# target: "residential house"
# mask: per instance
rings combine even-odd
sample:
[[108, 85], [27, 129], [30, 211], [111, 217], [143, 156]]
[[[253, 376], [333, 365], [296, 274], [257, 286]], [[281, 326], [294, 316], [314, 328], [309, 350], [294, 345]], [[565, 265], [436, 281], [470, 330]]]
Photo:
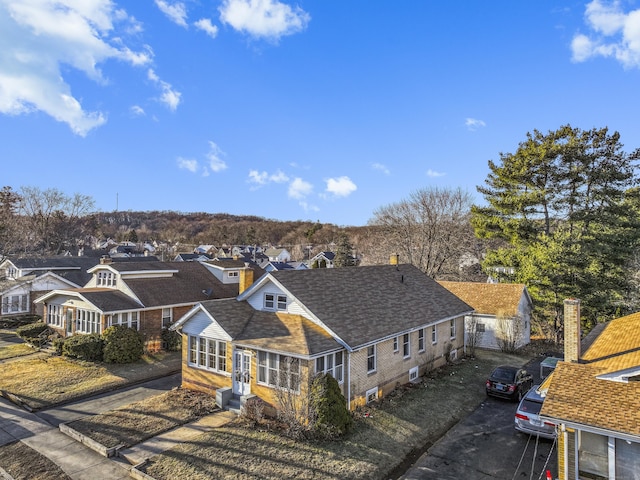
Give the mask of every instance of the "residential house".
[[263, 269], [268, 272], [272, 271], [285, 270], [293, 270], [308, 269], [307, 265], [303, 262], [279, 262], [271, 261], [263, 266]]
[[472, 307], [475, 312], [465, 317], [465, 345], [491, 349], [501, 349], [507, 342], [509, 347], [519, 348], [530, 343], [531, 317], [533, 306], [532, 301], [525, 284], [465, 282], [440, 281], [439, 283]]
[[581, 343], [579, 299], [565, 300], [564, 322], [565, 332], [564, 361], [560, 361], [551, 375], [543, 383], [540, 390], [546, 395], [540, 416], [545, 420], [556, 424], [558, 433], [558, 476], [559, 480], [592, 479], [628, 480], [640, 478], [640, 312], [598, 325]]
[[181, 261], [200, 261], [202, 262], [211, 260], [212, 258], [211, 256], [205, 253], [179, 253], [173, 260], [174, 262]]
[[67, 288], [77, 288], [85, 284], [92, 277], [86, 271], [99, 262], [99, 258], [88, 257], [57, 256], [53, 257], [7, 258], [0, 265], [0, 301], [1, 305], [0, 316], [43, 315], [41, 306], [34, 305], [33, 300], [37, 297], [52, 290]]
[[456, 357], [463, 346], [464, 316], [472, 313], [472, 308], [413, 266], [397, 264], [354, 268], [271, 271], [254, 282], [249, 268], [241, 272], [240, 293], [237, 299], [202, 301], [171, 327], [183, 334], [183, 387], [210, 392], [223, 400], [232, 394], [239, 398], [256, 395], [276, 407], [278, 394], [283, 389], [302, 398], [312, 377], [319, 372], [329, 373], [336, 378], [351, 409], [382, 397], [400, 385], [416, 380], [426, 371]]
[[311, 268], [334, 268], [334, 263], [335, 253], [330, 251], [322, 251], [317, 254], [310, 259], [308, 263]]
[[264, 251], [264, 254], [268, 257], [269, 261], [274, 262], [281, 262], [283, 263], [291, 261], [291, 254], [284, 248], [269, 248]]
[[163, 329], [168, 327], [199, 302], [209, 299], [236, 297], [238, 293], [238, 283], [223, 283], [200, 262], [113, 262], [109, 259], [102, 259], [101, 263], [90, 269], [91, 278], [82, 288], [53, 290], [35, 300], [44, 307], [44, 319], [48, 326], [61, 335], [67, 336], [79, 333], [101, 333], [111, 325], [125, 325], [139, 330], [143, 336], [147, 350], [159, 350], [162, 346], [161, 337]]

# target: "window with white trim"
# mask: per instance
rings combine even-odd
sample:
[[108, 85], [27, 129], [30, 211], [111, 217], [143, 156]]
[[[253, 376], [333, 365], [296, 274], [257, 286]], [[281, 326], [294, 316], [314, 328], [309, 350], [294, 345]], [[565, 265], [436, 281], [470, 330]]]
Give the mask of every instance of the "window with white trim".
[[126, 312], [116, 313], [107, 316], [107, 322], [108, 326], [121, 325], [138, 330], [139, 330], [139, 311], [134, 311], [132, 312]]
[[399, 350], [399, 337], [395, 336], [393, 340], [393, 350], [394, 352], [398, 352]]
[[104, 270], [98, 272], [97, 275], [96, 282], [97, 286], [103, 286], [116, 287], [116, 281], [117, 275], [111, 272]]
[[226, 359], [227, 345], [225, 341], [217, 340], [198, 336], [190, 335], [188, 349], [188, 363], [192, 366], [213, 371], [220, 373], [226, 373]]
[[162, 328], [167, 328], [172, 324], [173, 320], [172, 313], [172, 309], [170, 308], [163, 308], [162, 311]]
[[29, 311], [28, 306], [28, 294], [23, 294], [21, 295], [6, 295], [2, 297], [2, 314], [15, 313], [24, 313]]
[[418, 330], [418, 351], [421, 352], [425, 351], [425, 329], [423, 328]]
[[237, 271], [230, 271], [232, 272], [228, 272], [228, 277], [237, 277], [239, 276], [239, 272]]
[[366, 391], [365, 396], [366, 402], [367, 404], [376, 401], [378, 398], [378, 386], [373, 388]]
[[316, 373], [327, 373], [333, 376], [339, 383], [343, 383], [343, 374], [344, 370], [343, 363], [343, 352], [337, 352], [316, 358]]
[[264, 305], [265, 309], [274, 310], [278, 310], [282, 311], [286, 310], [287, 306], [287, 299], [286, 295], [269, 293], [264, 293]]
[[367, 347], [367, 369], [368, 373], [371, 373], [376, 371], [376, 347], [377, 346], [374, 345]]
[[101, 317], [100, 313], [92, 310], [76, 309], [76, 333], [102, 333]]
[[411, 353], [410, 350], [410, 335], [411, 334], [407, 333], [403, 335], [403, 358], [409, 358]]
[[12, 266], [9, 266], [6, 270], [6, 276], [9, 278], [13, 279], [17, 278], [18, 274], [18, 269]]
[[47, 324], [56, 326], [61, 327], [63, 326], [63, 308], [61, 305], [53, 304], [47, 304], [46, 307], [47, 314], [46, 319]]
[[437, 330], [436, 325], [433, 325], [432, 327], [431, 334], [431, 338], [432, 344], [436, 344], [437, 342]]
[[456, 337], [456, 323], [455, 319], [451, 319], [453, 320], [450, 320], [450, 336], [452, 339]]
[[300, 360], [297, 358], [258, 350], [257, 355], [258, 372], [257, 379], [258, 383], [298, 393], [300, 392]]

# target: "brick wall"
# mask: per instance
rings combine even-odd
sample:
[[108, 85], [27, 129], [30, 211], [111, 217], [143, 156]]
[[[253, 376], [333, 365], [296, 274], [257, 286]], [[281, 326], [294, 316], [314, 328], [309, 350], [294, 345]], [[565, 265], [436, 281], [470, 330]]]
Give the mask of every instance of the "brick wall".
[[581, 334], [580, 317], [580, 301], [576, 299], [566, 299], [564, 302], [564, 361], [569, 362], [578, 362], [581, 354], [580, 349]]

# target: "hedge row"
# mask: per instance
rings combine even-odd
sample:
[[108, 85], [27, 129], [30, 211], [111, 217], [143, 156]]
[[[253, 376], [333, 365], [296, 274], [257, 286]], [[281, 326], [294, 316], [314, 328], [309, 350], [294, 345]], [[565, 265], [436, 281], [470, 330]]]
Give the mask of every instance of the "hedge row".
[[80, 334], [65, 338], [59, 338], [52, 341], [57, 353], [73, 358], [89, 361], [103, 361], [109, 363], [131, 363], [140, 359], [143, 355], [144, 345], [141, 335], [134, 329], [124, 326], [113, 326], [106, 329], [102, 335], [96, 333], [92, 334]]

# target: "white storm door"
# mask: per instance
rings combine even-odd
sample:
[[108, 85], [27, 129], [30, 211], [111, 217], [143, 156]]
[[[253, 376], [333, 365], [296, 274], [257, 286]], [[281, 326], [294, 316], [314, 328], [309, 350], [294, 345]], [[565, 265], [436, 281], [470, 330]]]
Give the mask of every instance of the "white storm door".
[[233, 393], [239, 395], [247, 395], [251, 393], [250, 383], [251, 377], [251, 353], [241, 350], [234, 350], [233, 381]]

